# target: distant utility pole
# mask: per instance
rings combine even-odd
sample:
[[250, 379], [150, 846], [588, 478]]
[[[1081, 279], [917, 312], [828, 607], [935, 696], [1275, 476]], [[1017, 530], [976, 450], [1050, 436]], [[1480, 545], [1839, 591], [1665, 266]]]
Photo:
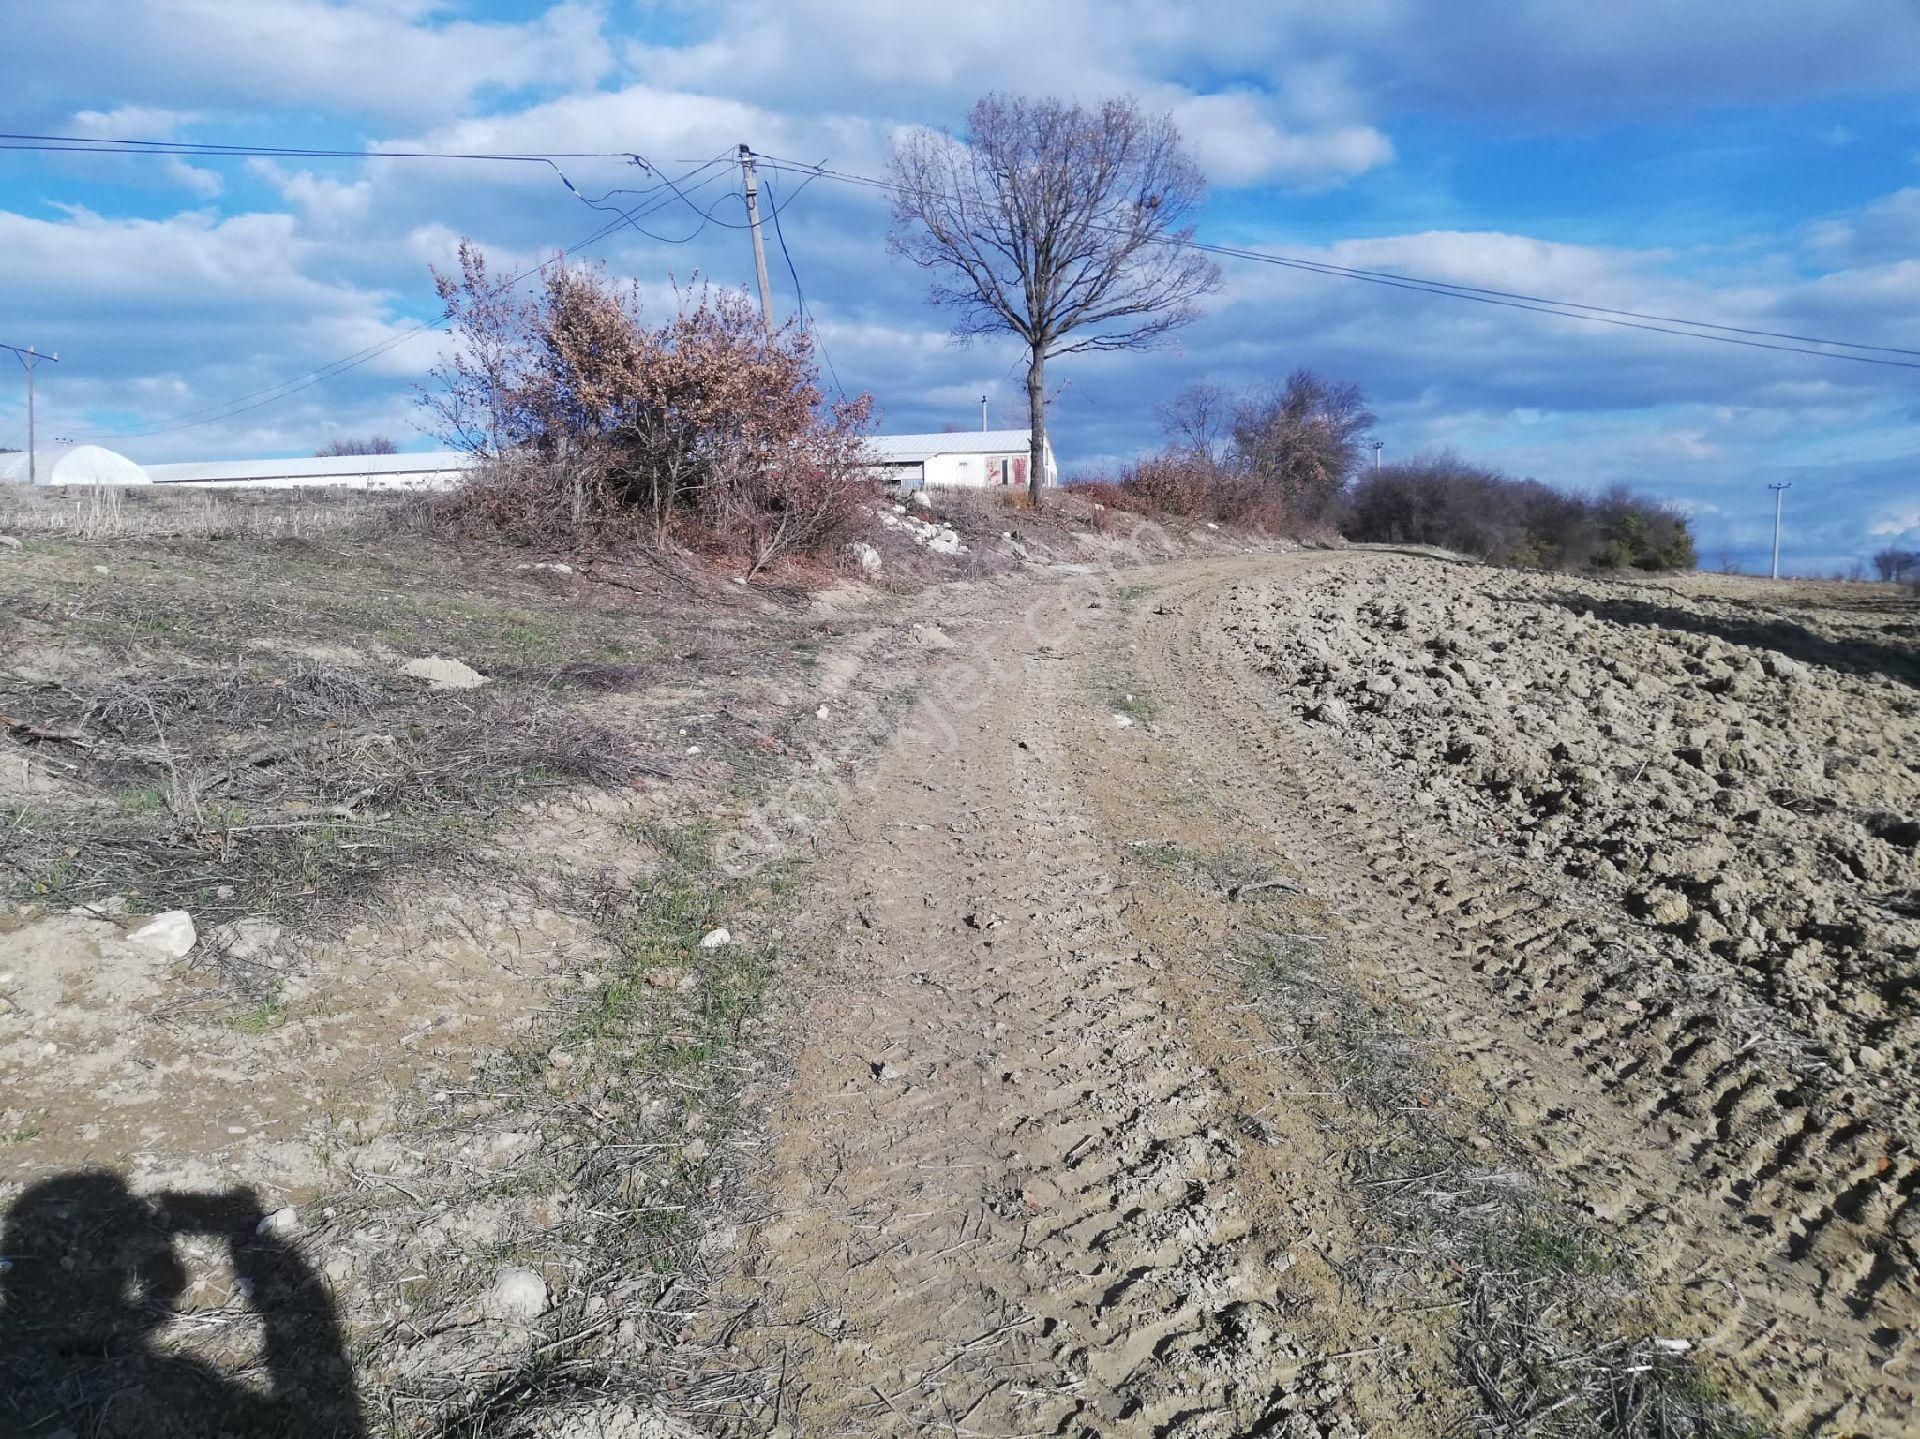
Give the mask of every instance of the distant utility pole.
[[772, 340], [774, 325], [769, 280], [761, 230], [758, 202], [758, 190], [754, 155], [749, 146], [742, 142], [737, 149], [743, 173], [745, 200], [751, 235], [764, 328], [768, 339]]
[[28, 447], [29, 463], [28, 476], [29, 484], [37, 483], [35, 417], [35, 387], [34, 372], [36, 364], [41, 360], [48, 360], [58, 363], [58, 354], [42, 354], [30, 346], [25, 348], [9, 345], [0, 344], [0, 348], [8, 349], [18, 357], [26, 370], [28, 393]]
[[1776, 580], [1779, 578], [1779, 563], [1782, 495], [1784, 490], [1791, 487], [1791, 482], [1784, 483], [1769, 483], [1768, 488], [1775, 493], [1776, 505], [1772, 554], [1771, 577]]
[[1377, 474], [1381, 465], [1381, 452], [1383, 448], [1383, 442], [1375, 438], [1371, 443], [1374, 457], [1374, 469]]
[[984, 434], [988, 429], [988, 396], [984, 394], [981, 397], [981, 429]]

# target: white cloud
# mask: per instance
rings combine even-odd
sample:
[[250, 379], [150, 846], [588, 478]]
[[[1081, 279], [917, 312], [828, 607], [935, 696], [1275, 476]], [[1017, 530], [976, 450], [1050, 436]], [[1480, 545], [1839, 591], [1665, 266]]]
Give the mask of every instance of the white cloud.
[[71, 123], [74, 134], [83, 138], [100, 140], [117, 139], [173, 139], [180, 129], [199, 118], [195, 113], [147, 106], [127, 105], [111, 111], [81, 110], [74, 115]]
[[355, 0], [92, 0], [85, 4], [19, 6], [9, 13], [10, 105], [27, 114], [62, 95], [117, 102], [120, 114], [157, 113], [185, 102], [198, 109], [229, 108], [235, 101], [289, 108], [320, 106], [370, 115], [435, 119], [464, 110], [484, 92], [572, 87], [597, 84], [613, 62], [600, 5], [567, 0], [519, 23], [443, 20], [443, 5]]
[[[637, 152], [665, 166], [731, 154], [736, 144], [744, 141], [763, 151], [817, 156], [823, 146], [847, 164], [876, 164], [885, 131], [872, 121], [830, 114], [786, 114], [729, 96], [665, 90], [645, 84], [632, 84], [617, 90], [572, 94], [516, 111], [464, 119], [376, 147], [457, 150]], [[552, 172], [528, 165], [519, 178], [550, 185]], [[625, 184], [645, 184], [628, 173]]]
[[[195, 113], [153, 107], [123, 106], [111, 111], [83, 110], [74, 115], [70, 124], [71, 132], [80, 138], [101, 140], [132, 139], [174, 140], [179, 130], [199, 118]], [[217, 198], [224, 190], [224, 179], [218, 172], [193, 166], [179, 156], [167, 155], [162, 161], [162, 173], [179, 186], [204, 199]], [[121, 161], [116, 155], [108, 163], [120, 162], [121, 171], [130, 174], [143, 162], [135, 156]]]
[[1825, 263], [1837, 264], [1896, 259], [1920, 252], [1920, 186], [1898, 190], [1846, 216], [1827, 218], [1807, 226], [1807, 241]]
[[967, 106], [984, 91], [1061, 95], [1084, 103], [1127, 92], [1175, 115], [1197, 158], [1217, 185], [1237, 186], [1275, 181], [1312, 186], [1335, 184], [1391, 161], [1392, 142], [1361, 117], [1356, 96], [1336, 63], [1302, 64], [1268, 75], [1260, 44], [1217, 57], [1232, 72], [1251, 72], [1256, 79], [1215, 89], [1167, 78], [1220, 53], [1222, 35], [1246, 33], [1246, 20], [1227, 6], [1099, 5], [1076, 0], [1036, 7], [1023, 0], [977, 0], [971, 4], [909, 9], [872, 0], [806, 0], [796, 5], [741, 0], [703, 13], [711, 35], [686, 46], [633, 45], [627, 60], [649, 84], [683, 94], [731, 95], [786, 112], [861, 114], [880, 132], [900, 123], [961, 124]]
[[257, 159], [249, 162], [249, 170], [276, 188], [285, 199], [296, 207], [316, 232], [337, 233], [364, 222], [370, 213], [374, 186], [371, 180], [346, 181], [306, 171], [291, 171], [274, 162]]
[[1187, 145], [1212, 180], [1224, 186], [1241, 186], [1276, 180], [1305, 184], [1336, 183], [1391, 162], [1394, 147], [1385, 135], [1367, 125], [1347, 125], [1308, 131], [1289, 131], [1270, 119], [1262, 97], [1242, 92], [1184, 96], [1173, 100], [1169, 107]]

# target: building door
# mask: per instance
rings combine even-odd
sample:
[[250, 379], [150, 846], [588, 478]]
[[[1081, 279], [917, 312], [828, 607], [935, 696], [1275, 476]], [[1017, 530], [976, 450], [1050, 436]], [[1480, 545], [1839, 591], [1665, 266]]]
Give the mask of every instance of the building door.
[[1024, 488], [1028, 482], [1028, 457], [1015, 457], [1012, 461], [1013, 484]]

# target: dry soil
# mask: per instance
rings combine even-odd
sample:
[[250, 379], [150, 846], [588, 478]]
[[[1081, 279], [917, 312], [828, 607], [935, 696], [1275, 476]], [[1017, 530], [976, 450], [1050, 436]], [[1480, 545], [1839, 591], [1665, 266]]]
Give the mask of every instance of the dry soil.
[[[787, 1026], [796, 1054], [747, 1256], [719, 1331], [727, 1359], [762, 1376], [730, 1432], [813, 1434], [1431, 1434], [1492, 1423], [1503, 1433], [1605, 1433], [1606, 1406], [1651, 1373], [1719, 1429], [1889, 1435], [1914, 1433], [1920, 1159], [1915, 1153], [1915, 811], [1920, 734], [1912, 603], [1881, 591], [1700, 580], [1637, 584], [1524, 576], [1388, 553], [1305, 553], [1171, 564], [1111, 584], [1072, 576], [1011, 612], [949, 616], [958, 645], [860, 791], [810, 913], [824, 978]], [[1522, 1375], [1535, 1341], [1578, 1383]]]

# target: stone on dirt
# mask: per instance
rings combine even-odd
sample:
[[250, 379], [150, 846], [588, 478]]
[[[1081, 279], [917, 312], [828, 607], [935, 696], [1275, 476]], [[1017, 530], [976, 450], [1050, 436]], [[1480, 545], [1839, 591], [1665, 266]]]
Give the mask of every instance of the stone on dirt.
[[732, 937], [729, 930], [725, 927], [718, 927], [703, 935], [699, 942], [700, 948], [709, 950], [723, 947], [732, 943]]
[[512, 1265], [499, 1271], [483, 1302], [483, 1307], [489, 1315], [498, 1318], [522, 1321], [537, 1319], [550, 1308], [550, 1291], [544, 1278], [534, 1270]]
[[192, 918], [187, 911], [177, 910], [159, 914], [129, 933], [128, 938], [131, 942], [171, 958], [182, 957], [192, 950], [198, 938]]
[[872, 545], [864, 541], [855, 541], [848, 546], [849, 552], [859, 566], [863, 573], [870, 574], [878, 573], [883, 567], [883, 561], [879, 551]]
[[297, 1210], [289, 1206], [274, 1211], [262, 1218], [256, 1226], [256, 1235], [284, 1240], [298, 1234], [301, 1228]]
[[463, 690], [475, 688], [488, 683], [488, 678], [459, 660], [436, 656], [432, 656], [408, 661], [401, 665], [401, 672], [425, 680], [434, 690]]

